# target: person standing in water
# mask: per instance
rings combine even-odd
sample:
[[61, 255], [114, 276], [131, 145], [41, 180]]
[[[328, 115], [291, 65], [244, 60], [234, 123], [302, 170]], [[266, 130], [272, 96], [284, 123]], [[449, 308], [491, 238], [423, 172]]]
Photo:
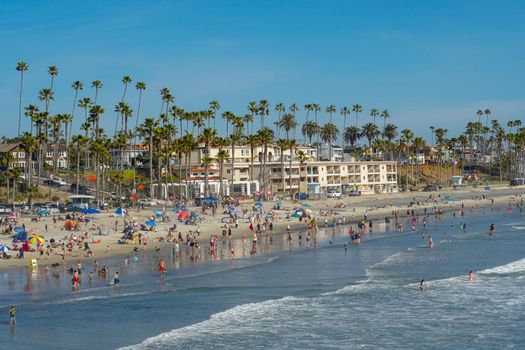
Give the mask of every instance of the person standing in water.
[[432, 237], [429, 235], [429, 239], [428, 246], [431, 250], [432, 249], [434, 244], [433, 243]]
[[495, 233], [495, 225], [493, 224], [490, 225], [489, 234], [489, 238], [493, 238]]
[[15, 315], [16, 317], [16, 310], [15, 306], [11, 305], [9, 309], [10, 323], [12, 326], [16, 325], [16, 320]]
[[425, 289], [424, 283], [424, 279], [422, 279], [420, 283], [419, 288], [421, 292]]
[[167, 270], [165, 262], [161, 259], [158, 265], [158, 271], [159, 273], [162, 278]]
[[471, 283], [472, 282], [474, 281], [474, 274], [472, 270], [469, 272], [468, 279]]
[[116, 286], [120, 284], [119, 273], [120, 272], [115, 272], [115, 273], [112, 280], [112, 285]]

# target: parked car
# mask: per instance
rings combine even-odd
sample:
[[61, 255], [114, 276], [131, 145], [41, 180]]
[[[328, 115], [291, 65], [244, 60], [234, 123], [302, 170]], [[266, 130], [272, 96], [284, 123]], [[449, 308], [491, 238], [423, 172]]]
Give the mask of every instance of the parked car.
[[338, 190], [332, 189], [327, 190], [327, 194], [326, 192], [328, 198], [340, 198], [342, 197], [342, 193]]
[[0, 213], [8, 214], [11, 213], [12, 209], [10, 207], [6, 206], [0, 206]]
[[[91, 194], [91, 191], [87, 186], [83, 185], [79, 185], [78, 192], [78, 194], [84, 195], [88, 195]], [[70, 192], [75, 193], [76, 193], [77, 184], [76, 183], [72, 183], [70, 187]]]
[[431, 192], [436, 191], [438, 190], [437, 186], [433, 184], [430, 184], [426, 186], [423, 189], [424, 192]]
[[349, 196], [361, 196], [361, 191], [357, 190], [353, 190], [349, 192]]
[[510, 181], [510, 186], [516, 186], [525, 185], [525, 178], [515, 178]]
[[55, 182], [58, 186], [63, 186], [67, 185], [67, 182], [60, 178], [54, 178]]
[[44, 186], [45, 185], [51, 186], [58, 187], [60, 186], [58, 182], [54, 179], [45, 179], [43, 182]]
[[140, 204], [145, 206], [146, 207], [152, 207], [157, 205], [157, 202], [149, 199], [143, 199], [139, 200], [139, 202]]

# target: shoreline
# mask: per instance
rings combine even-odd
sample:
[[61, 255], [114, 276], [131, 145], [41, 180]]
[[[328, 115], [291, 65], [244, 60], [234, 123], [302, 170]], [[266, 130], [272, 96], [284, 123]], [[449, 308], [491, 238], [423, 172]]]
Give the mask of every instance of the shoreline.
[[[461, 210], [462, 203], [465, 210], [477, 208], [494, 207], [505, 207], [511, 202], [522, 201], [525, 188], [505, 188], [492, 188], [489, 192], [482, 189], [465, 189], [437, 192], [400, 193], [388, 195], [380, 195], [345, 198], [341, 200], [332, 199], [307, 202], [315, 217], [319, 228], [325, 228], [324, 219], [330, 222], [335, 218], [346, 218], [346, 226], [355, 225], [367, 213], [367, 219], [376, 221], [391, 217], [394, 210], [398, 213], [399, 218], [407, 218], [407, 210], [414, 211], [420, 215], [426, 207], [432, 215], [432, 208], [446, 212]], [[220, 219], [223, 215], [217, 210], [217, 216], [203, 216], [209, 221], [198, 225], [185, 225], [175, 220], [165, 223], [159, 223], [156, 231], [150, 231], [146, 233], [150, 242], [147, 247], [130, 244], [116, 244], [122, 234], [97, 235], [91, 234], [91, 238], [102, 239], [99, 244], [89, 244], [94, 256], [67, 256], [62, 260], [61, 255], [53, 255], [49, 258], [38, 259], [39, 254], [35, 252], [26, 254], [23, 260], [19, 259], [0, 260], [0, 272], [29, 269], [30, 259], [37, 258], [38, 268], [50, 268], [52, 264], [73, 265], [80, 260], [82, 264], [121, 258], [132, 255], [133, 247], [139, 247], [139, 253], [154, 250], [157, 246], [161, 251], [174, 247], [174, 243], [157, 241], [161, 237], [167, 236], [166, 228], [177, 223], [177, 232], [182, 232], [183, 238], [200, 227], [201, 233], [197, 240], [207, 253], [209, 238], [212, 234], [217, 235], [222, 243], [222, 223]], [[301, 207], [300, 203], [293, 203], [289, 201], [282, 201], [284, 210], [274, 211], [272, 236], [281, 236], [287, 233], [286, 228], [289, 224], [293, 234], [307, 230], [305, 221], [299, 222], [297, 218], [286, 219], [286, 215], [292, 213], [294, 207]], [[248, 230], [249, 219], [239, 219], [239, 229], [232, 228], [231, 242], [241, 242], [242, 235], [246, 234], [250, 242], [252, 231]], [[130, 217], [138, 222], [148, 218], [155, 208], [130, 213]], [[22, 221], [28, 226], [40, 228], [49, 222], [51, 216], [38, 223], [30, 223], [30, 217], [22, 217]], [[124, 218], [104, 215], [94, 217], [93, 223], [100, 225], [102, 221], [107, 221], [112, 219], [121, 220]], [[86, 230], [75, 231], [60, 230], [53, 238], [81, 233]], [[453, 195], [463, 198], [442, 201], [443, 197]], [[346, 208], [334, 208], [335, 203], [345, 202]], [[420, 205], [407, 206], [413, 199], [420, 201]], [[0, 237], [0, 244], [5, 244], [11, 239], [4, 237]], [[264, 202], [270, 209], [274, 202]], [[233, 259], [241, 258], [236, 255], [228, 258]], [[111, 252], [105, 252], [108, 245]], [[480, 199], [484, 194], [486, 199]], [[327, 215], [320, 215], [320, 211]], [[57, 223], [63, 225], [62, 220]], [[57, 229], [55, 225], [50, 229]], [[251, 203], [242, 203], [246, 206]], [[432, 200], [428, 201], [431, 194]], [[436, 199], [441, 195], [441, 200]]]

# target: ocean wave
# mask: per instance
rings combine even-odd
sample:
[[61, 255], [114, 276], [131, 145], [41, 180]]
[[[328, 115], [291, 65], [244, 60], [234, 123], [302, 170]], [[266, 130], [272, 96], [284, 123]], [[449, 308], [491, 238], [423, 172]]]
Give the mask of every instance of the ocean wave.
[[522, 259], [511, 262], [507, 264], [483, 270], [478, 272], [479, 274], [486, 275], [495, 275], [497, 274], [502, 275], [518, 273], [525, 272], [525, 258], [522, 258]]

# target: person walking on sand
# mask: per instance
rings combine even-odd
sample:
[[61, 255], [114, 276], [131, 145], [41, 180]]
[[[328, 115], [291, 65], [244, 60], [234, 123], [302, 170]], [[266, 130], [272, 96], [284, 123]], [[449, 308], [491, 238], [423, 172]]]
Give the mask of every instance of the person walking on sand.
[[158, 265], [158, 272], [159, 272], [161, 277], [162, 277], [166, 274], [165, 273], [167, 270], [165, 262], [161, 259]]

